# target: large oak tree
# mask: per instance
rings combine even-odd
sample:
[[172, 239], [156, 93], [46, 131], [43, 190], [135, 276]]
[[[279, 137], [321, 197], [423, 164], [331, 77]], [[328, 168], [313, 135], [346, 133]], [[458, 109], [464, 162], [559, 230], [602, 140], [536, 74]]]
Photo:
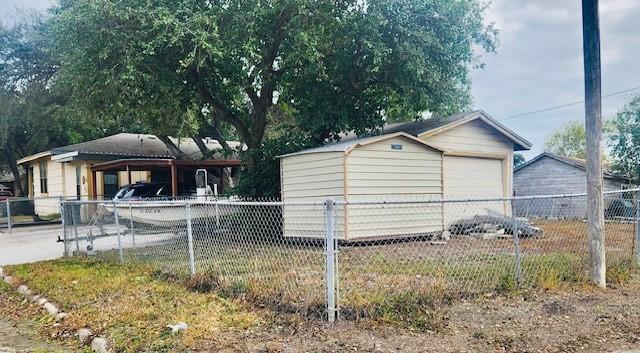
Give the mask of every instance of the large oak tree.
[[[251, 151], [260, 148], [271, 127], [286, 121], [316, 144], [335, 138], [343, 131], [364, 132], [381, 126], [385, 121], [417, 119], [426, 111], [444, 114], [466, 108], [469, 103], [469, 69], [478, 64], [478, 52], [494, 50], [495, 30], [483, 22], [484, 5], [474, 0], [183, 0], [63, 0], [52, 12], [54, 20], [52, 39], [61, 58], [58, 83], [71, 90], [71, 106], [98, 119], [139, 119], [153, 132], [162, 135], [196, 136], [202, 134], [225, 140], [220, 126], [230, 126], [233, 132]], [[249, 167], [256, 162], [249, 152]]]

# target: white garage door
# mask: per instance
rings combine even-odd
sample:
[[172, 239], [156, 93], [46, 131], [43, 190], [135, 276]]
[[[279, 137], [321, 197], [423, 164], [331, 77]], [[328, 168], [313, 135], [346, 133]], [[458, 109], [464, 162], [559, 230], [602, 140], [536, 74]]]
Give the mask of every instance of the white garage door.
[[[446, 198], [455, 198], [504, 197], [502, 165], [502, 160], [468, 157], [445, 156], [443, 161], [444, 175], [444, 194]], [[487, 214], [492, 212], [505, 213], [505, 207], [504, 202], [494, 201], [492, 202], [454, 203], [445, 205], [445, 222], [450, 223], [455, 220], [472, 217], [479, 214]]]
[[474, 196], [486, 196], [503, 197], [503, 183], [502, 160], [480, 158], [445, 156], [444, 161], [444, 186], [445, 196], [449, 197]]

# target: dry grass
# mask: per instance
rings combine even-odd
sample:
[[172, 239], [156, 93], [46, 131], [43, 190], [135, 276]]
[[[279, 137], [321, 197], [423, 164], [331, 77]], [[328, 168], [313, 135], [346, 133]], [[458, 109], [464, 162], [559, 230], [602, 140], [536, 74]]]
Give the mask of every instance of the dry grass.
[[[493, 292], [508, 293], [530, 288], [552, 289], [568, 285], [581, 285], [588, 282], [586, 227], [582, 221], [562, 220], [536, 222], [545, 231], [542, 237], [521, 239], [521, 275], [517, 284], [514, 246], [513, 239], [478, 240], [466, 237], [457, 237], [442, 245], [433, 245], [428, 241], [390, 241], [362, 246], [341, 246], [339, 254], [339, 303], [343, 317], [357, 320], [366, 318], [404, 323], [423, 328], [436, 328], [441, 325], [437, 308], [459, 298], [467, 298]], [[229, 236], [225, 239], [205, 238], [195, 239], [196, 269], [200, 275], [187, 284], [198, 291], [213, 291], [229, 298], [240, 298], [259, 307], [266, 306], [280, 312], [300, 314], [307, 317], [321, 318], [324, 314], [325, 291], [325, 254], [321, 245], [297, 243], [287, 239], [265, 239], [237, 238]], [[633, 257], [635, 226], [630, 223], [606, 223], [606, 247], [610, 283], [621, 283], [629, 278], [634, 268]], [[145, 261], [180, 279], [188, 278], [187, 255], [175, 240], [171, 245], [147, 247], [127, 251], [127, 259]]]
[[[77, 259], [63, 260], [8, 267], [7, 271], [26, 283], [37, 293], [44, 293], [70, 315], [61, 329], [71, 332], [83, 327], [89, 327], [97, 334], [106, 334], [114, 343], [114, 351], [125, 352], [152, 351], [157, 352], [172, 352], [187, 351], [205, 337], [224, 345], [225, 339], [234, 336], [238, 330], [243, 330], [258, 325], [259, 321], [255, 313], [247, 312], [241, 307], [213, 293], [196, 293], [188, 290], [185, 286], [156, 278], [156, 273], [151, 267], [131, 264], [123, 266], [110, 263]], [[172, 335], [165, 325], [186, 322], [190, 327], [184, 334]]]

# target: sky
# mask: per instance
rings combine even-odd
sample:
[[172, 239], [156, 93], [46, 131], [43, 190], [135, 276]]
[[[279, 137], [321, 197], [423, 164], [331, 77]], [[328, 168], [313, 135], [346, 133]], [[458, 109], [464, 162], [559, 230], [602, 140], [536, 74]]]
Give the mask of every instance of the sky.
[[[512, 116], [570, 103], [581, 102], [584, 98], [580, 0], [493, 0], [486, 14], [486, 21], [494, 22], [499, 31], [497, 52], [483, 55], [484, 68], [472, 71], [472, 93], [474, 100], [474, 109], [482, 109], [512, 130], [533, 143], [532, 150], [524, 154], [529, 158], [542, 151], [545, 138], [571, 120], [584, 121], [584, 107], [583, 103], [560, 109], [517, 117]], [[604, 95], [639, 87], [632, 92], [603, 98], [603, 117], [610, 118], [636, 94], [640, 94], [640, 66], [636, 63], [640, 54], [640, 0], [600, 0], [600, 13], [602, 64], [602, 91]], [[0, 0], [0, 18], [8, 22], [18, 8], [45, 9], [53, 0]]]

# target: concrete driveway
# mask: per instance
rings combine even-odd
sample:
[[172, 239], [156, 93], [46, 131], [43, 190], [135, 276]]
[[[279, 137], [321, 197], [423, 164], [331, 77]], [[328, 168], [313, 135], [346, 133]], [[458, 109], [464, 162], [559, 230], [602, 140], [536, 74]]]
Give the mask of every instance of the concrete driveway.
[[6, 229], [0, 229], [0, 265], [6, 265], [27, 263], [58, 258], [63, 256], [63, 243], [56, 242], [57, 238], [61, 233], [61, 225], [47, 225], [20, 227], [14, 227], [11, 234]]

